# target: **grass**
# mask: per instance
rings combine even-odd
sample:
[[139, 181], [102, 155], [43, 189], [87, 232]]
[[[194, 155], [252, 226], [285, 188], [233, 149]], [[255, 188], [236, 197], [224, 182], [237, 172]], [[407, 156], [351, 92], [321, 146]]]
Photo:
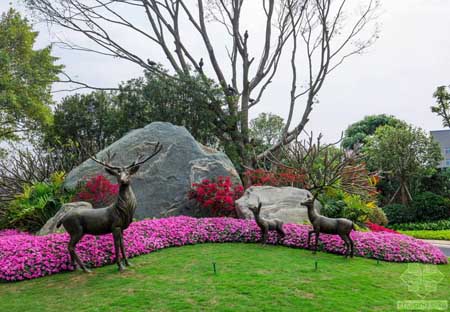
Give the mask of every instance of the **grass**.
[[[255, 244], [203, 244], [166, 249], [132, 259], [134, 266], [121, 275], [115, 265], [95, 269], [91, 275], [80, 272], [70, 272], [17, 283], [0, 284], [0, 311], [181, 311], [185, 310], [204, 311], [390, 311], [396, 310], [397, 301], [422, 299], [407, 290], [400, 276], [408, 269], [408, 264], [390, 263], [361, 258], [347, 259], [341, 256], [323, 253], [312, 255], [310, 251], [276, 246], [262, 246]], [[450, 289], [447, 284], [450, 277], [450, 265], [437, 266], [444, 279], [427, 299], [447, 301], [450, 297]], [[217, 274], [213, 272], [212, 262], [216, 262]], [[315, 271], [315, 261], [319, 266]]]
[[418, 230], [414, 231], [398, 231], [401, 233], [417, 238], [423, 239], [444, 240], [450, 240], [450, 230]]

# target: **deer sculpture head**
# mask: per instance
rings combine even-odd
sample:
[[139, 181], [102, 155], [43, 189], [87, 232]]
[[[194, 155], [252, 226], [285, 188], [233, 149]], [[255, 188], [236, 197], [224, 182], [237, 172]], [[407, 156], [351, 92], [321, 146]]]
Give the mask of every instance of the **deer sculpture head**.
[[308, 207], [310, 206], [312, 207], [314, 203], [315, 199], [315, 196], [312, 196], [308, 194], [306, 199], [300, 203], [302, 204], [300, 205]]
[[115, 166], [111, 164], [112, 160], [115, 158], [116, 153], [111, 154], [110, 151], [107, 151], [105, 161], [101, 161], [92, 156], [91, 159], [103, 166], [106, 172], [112, 176], [116, 177], [117, 181], [120, 185], [129, 185], [131, 181], [131, 177], [139, 170], [141, 165], [149, 160], [159, 153], [162, 149], [162, 145], [158, 142], [157, 142], [151, 155], [145, 157], [141, 155], [131, 164], [127, 166]]
[[248, 209], [254, 213], [252, 214], [259, 215], [260, 213], [260, 212], [262, 205], [261, 203], [258, 203], [257, 207], [256, 205], [249, 205]]

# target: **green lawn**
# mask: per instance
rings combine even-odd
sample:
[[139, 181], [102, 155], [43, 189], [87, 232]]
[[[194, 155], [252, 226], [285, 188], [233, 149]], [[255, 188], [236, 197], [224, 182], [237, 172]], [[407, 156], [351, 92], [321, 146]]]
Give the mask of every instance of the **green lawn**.
[[444, 240], [450, 240], [450, 230], [418, 230], [414, 231], [398, 231], [406, 235], [408, 235], [417, 238], [423, 239]]
[[[113, 265], [93, 270], [92, 274], [72, 272], [16, 283], [0, 284], [0, 311], [180, 311], [185, 310], [206, 311], [395, 311], [397, 301], [422, 299], [410, 292], [400, 277], [409, 265], [381, 262], [361, 258], [347, 259], [333, 254], [319, 253], [315, 256], [308, 251], [277, 246], [262, 246], [255, 244], [208, 244], [165, 249], [151, 254], [132, 259], [134, 266], [121, 275]], [[443, 275], [444, 279], [433, 293], [425, 298], [429, 300], [450, 300], [450, 265], [435, 266]], [[213, 262], [217, 262], [217, 274], [213, 273]], [[314, 268], [316, 259], [318, 263], [318, 271]]]

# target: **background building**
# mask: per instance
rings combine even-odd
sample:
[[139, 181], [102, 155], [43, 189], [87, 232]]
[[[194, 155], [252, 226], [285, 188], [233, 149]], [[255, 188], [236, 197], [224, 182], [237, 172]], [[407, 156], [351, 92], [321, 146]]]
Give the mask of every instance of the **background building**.
[[434, 138], [440, 145], [442, 154], [443, 154], [444, 160], [441, 162], [440, 167], [450, 167], [450, 130], [439, 130], [435, 131], [431, 131], [431, 134]]

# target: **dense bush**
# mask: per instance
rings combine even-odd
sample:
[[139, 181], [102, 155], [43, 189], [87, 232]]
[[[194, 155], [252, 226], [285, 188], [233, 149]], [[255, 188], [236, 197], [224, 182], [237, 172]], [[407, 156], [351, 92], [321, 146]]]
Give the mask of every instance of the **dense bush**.
[[218, 177], [216, 182], [205, 179], [200, 183], [194, 183], [192, 187], [193, 188], [189, 194], [189, 198], [197, 201], [202, 209], [206, 210], [200, 215], [217, 216], [224, 217], [222, 216], [234, 217], [236, 216], [235, 201], [241, 197], [243, 193], [243, 187], [239, 184], [233, 185], [231, 181], [230, 177]]
[[415, 218], [416, 214], [414, 208], [400, 204], [391, 204], [387, 205], [382, 208], [388, 219], [390, 224], [402, 223], [411, 222], [415, 221]]
[[407, 206], [399, 204], [393, 204], [382, 207], [387, 216], [390, 224], [407, 223], [429, 221], [431, 221], [450, 218], [450, 199], [444, 197], [430, 192], [423, 192], [415, 196], [412, 203]]
[[408, 235], [413, 237], [422, 239], [439, 240], [450, 240], [450, 230], [439, 230], [435, 231], [427, 230], [420, 230], [416, 231], [401, 231], [402, 234]]
[[50, 218], [57, 212], [63, 203], [69, 202], [74, 195], [65, 191], [62, 187], [64, 179], [64, 173], [57, 172], [52, 175], [49, 182], [38, 182], [31, 185], [25, 185], [22, 194], [19, 195], [12, 201], [9, 204], [2, 222], [2, 227], [7, 227], [16, 228], [32, 232], [39, 230], [46, 222]]
[[378, 207], [373, 207], [368, 217], [370, 222], [375, 224], [385, 226], [388, 224], [388, 220], [386, 215], [382, 209]]
[[394, 224], [390, 225], [389, 227], [396, 230], [406, 230], [404, 231], [413, 230], [450, 230], [450, 219], [444, 219], [446, 220], [441, 220], [429, 222], [410, 223]]
[[419, 178], [419, 182], [420, 190], [423, 192], [428, 191], [440, 195], [444, 197], [450, 198], [450, 168], [439, 168], [436, 173], [430, 176], [423, 176]]
[[342, 217], [347, 218], [361, 225], [367, 222], [372, 214], [374, 209], [377, 208], [375, 202], [366, 202], [358, 195], [354, 194], [350, 194], [338, 189], [333, 189], [329, 188], [319, 198], [323, 207], [321, 212], [326, 216], [334, 218]]
[[103, 207], [110, 205], [114, 202], [118, 194], [119, 189], [119, 185], [111, 183], [108, 179], [101, 175], [93, 177], [86, 182], [85, 185], [80, 186], [80, 189], [73, 199], [76, 201], [84, 201], [88, 202], [92, 204], [94, 208]]
[[[167, 247], [203, 243], [243, 242], [248, 243], [261, 241], [260, 231], [254, 220], [247, 220], [228, 218], [207, 218], [199, 219], [181, 216], [168, 218], [147, 220], [132, 223], [124, 233], [124, 243], [129, 257], [145, 254]], [[55, 234], [44, 236], [34, 236], [21, 233], [10, 236], [4, 236], [0, 234], [0, 280], [13, 281], [35, 278], [73, 269], [66, 247], [69, 238], [68, 234]], [[355, 243], [355, 255], [367, 258], [372, 258], [395, 262], [417, 262], [439, 264], [447, 263], [448, 259], [439, 249], [425, 242], [403, 235], [381, 232], [359, 232], [353, 231], [351, 235]], [[97, 236], [86, 235], [77, 246], [77, 251], [82, 261], [93, 267], [99, 267], [113, 262], [115, 260], [112, 235]], [[269, 235], [268, 244], [280, 244], [294, 248], [307, 248], [307, 239], [311, 226], [292, 224], [287, 224], [283, 227], [287, 235], [281, 241], [273, 230]], [[342, 255], [346, 250], [342, 240], [336, 235], [322, 234], [320, 239], [319, 250]]]
[[430, 192], [424, 192], [419, 194], [413, 198], [412, 206], [414, 210], [415, 214], [415, 221], [431, 221], [450, 218], [450, 199], [444, 197]]

